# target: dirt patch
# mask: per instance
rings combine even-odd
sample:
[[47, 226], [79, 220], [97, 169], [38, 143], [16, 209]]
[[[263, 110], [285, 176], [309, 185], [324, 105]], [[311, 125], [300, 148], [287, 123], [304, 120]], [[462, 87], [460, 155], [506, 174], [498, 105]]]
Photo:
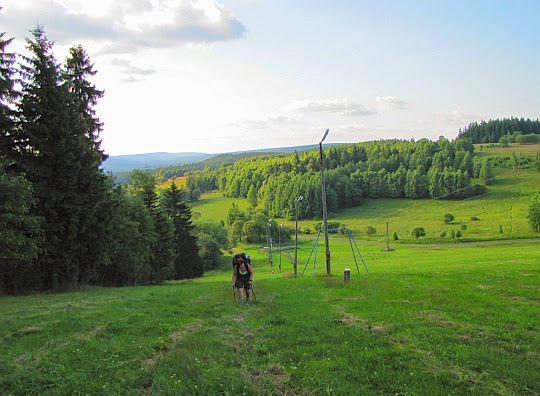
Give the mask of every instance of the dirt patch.
[[426, 320], [437, 324], [441, 327], [446, 327], [455, 326], [455, 323], [451, 321], [447, 320], [440, 314], [436, 312], [432, 311], [419, 311], [418, 314], [419, 317]]
[[272, 394], [276, 395], [285, 396], [289, 396], [298, 395], [298, 392], [290, 388], [287, 383], [290, 379], [290, 375], [285, 368], [279, 365], [273, 365], [266, 370], [262, 371], [256, 371], [252, 372], [250, 376], [253, 382], [259, 387], [264, 387], [264, 385], [269, 383], [274, 386], [275, 390]]
[[350, 327], [359, 328], [363, 330], [368, 333], [380, 336], [389, 333], [392, 325], [382, 323], [374, 324], [367, 320], [359, 318], [349, 313], [345, 312], [344, 308], [340, 306], [336, 306], [337, 311], [341, 313], [341, 317], [338, 322], [342, 324]]

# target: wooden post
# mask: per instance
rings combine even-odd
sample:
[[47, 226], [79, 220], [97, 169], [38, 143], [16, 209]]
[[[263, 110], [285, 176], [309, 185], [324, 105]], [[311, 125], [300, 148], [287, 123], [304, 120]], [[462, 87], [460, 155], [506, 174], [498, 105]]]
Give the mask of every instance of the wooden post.
[[344, 281], [345, 283], [349, 283], [350, 281], [350, 276], [351, 270], [347, 268], [345, 268], [344, 271]]

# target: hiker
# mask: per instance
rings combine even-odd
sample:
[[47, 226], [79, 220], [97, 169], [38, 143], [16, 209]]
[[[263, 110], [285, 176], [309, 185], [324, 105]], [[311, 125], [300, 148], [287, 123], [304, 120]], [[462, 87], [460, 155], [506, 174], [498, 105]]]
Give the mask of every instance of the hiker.
[[250, 263], [249, 257], [244, 254], [235, 256], [233, 263], [234, 265], [232, 279], [233, 288], [238, 289], [238, 294], [240, 303], [244, 303], [244, 289], [246, 292], [246, 299], [249, 303], [250, 294], [249, 291], [251, 287], [253, 279], [253, 269]]

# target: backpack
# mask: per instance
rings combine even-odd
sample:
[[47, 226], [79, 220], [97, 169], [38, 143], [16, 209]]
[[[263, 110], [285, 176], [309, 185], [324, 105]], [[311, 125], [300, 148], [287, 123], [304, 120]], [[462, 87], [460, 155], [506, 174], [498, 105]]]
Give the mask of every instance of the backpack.
[[240, 254], [236, 254], [233, 258], [232, 264], [233, 268], [237, 265], [238, 265], [238, 259], [241, 258], [243, 259], [243, 262], [249, 265], [251, 265], [251, 260], [249, 256], [244, 253], [238, 253]]

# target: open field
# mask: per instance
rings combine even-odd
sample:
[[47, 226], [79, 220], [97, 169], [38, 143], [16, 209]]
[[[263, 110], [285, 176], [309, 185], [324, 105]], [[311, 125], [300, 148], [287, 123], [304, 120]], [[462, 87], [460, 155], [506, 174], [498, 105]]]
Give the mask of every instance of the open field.
[[514, 153], [518, 154], [523, 153], [522, 154], [527, 156], [536, 155], [540, 150], [540, 144], [531, 144], [525, 145], [513, 143], [506, 147], [501, 147], [497, 144], [498, 145], [484, 144], [475, 144], [475, 154], [480, 156], [493, 155], [501, 155], [510, 156]]
[[169, 179], [166, 181], [157, 185], [157, 188], [160, 190], [171, 188], [170, 187], [173, 181], [174, 181], [177, 188], [180, 188], [186, 185], [187, 176], [180, 176], [180, 177], [176, 177], [173, 179]]
[[[122, 288], [87, 288], [64, 293], [0, 298], [0, 395], [193, 395], [536, 395], [540, 394], [540, 240], [527, 223], [526, 214], [532, 198], [539, 193], [540, 171], [494, 169], [495, 178], [486, 195], [463, 201], [367, 199], [362, 206], [332, 214], [330, 220], [340, 222], [352, 230], [359, 251], [353, 250], [347, 236], [332, 234], [330, 242], [332, 276], [327, 276], [322, 237], [314, 255], [316, 233], [300, 236], [298, 277], [294, 277], [289, 254], [295, 255], [291, 241], [284, 243], [282, 255], [275, 242], [271, 267], [264, 247], [242, 246], [254, 259], [256, 299], [244, 306], [235, 301], [231, 281], [230, 255], [223, 258], [222, 270], [208, 273], [202, 278], [153, 286]], [[194, 219], [224, 221], [233, 201], [243, 210], [248, 206], [244, 199], [230, 199], [216, 193], [206, 194], [193, 207]], [[461, 243], [440, 236], [442, 231], [461, 230], [466, 224]], [[399, 240], [390, 240], [391, 252], [382, 252], [386, 243], [386, 221]], [[417, 226], [426, 228], [427, 236], [416, 243], [410, 232]], [[314, 229], [315, 220], [300, 220], [300, 227]], [[343, 282], [343, 269], [351, 268], [351, 283]], [[445, 225], [442, 218], [445, 213], [453, 213], [455, 221]], [[367, 225], [378, 229], [374, 236], [366, 236]], [[295, 222], [277, 219], [292, 230]]]
[[247, 210], [247, 203], [245, 199], [237, 198], [229, 198], [223, 197], [221, 193], [215, 192], [203, 194], [200, 200], [192, 205], [192, 212], [196, 214], [195, 218], [200, 218], [203, 220], [226, 221], [228, 212], [233, 202], [239, 205], [240, 210]]
[[[135, 395], [219, 394], [224, 395], [448, 395], [540, 395], [540, 244], [515, 242], [505, 245], [398, 246], [394, 252], [381, 252], [379, 245], [358, 244], [370, 272], [356, 270], [348, 241], [331, 240], [333, 277], [325, 276], [324, 247], [321, 243], [315, 276], [311, 275], [313, 263], [309, 264], [304, 276], [293, 277], [291, 263], [283, 255], [281, 272], [277, 266], [279, 253], [275, 251], [273, 268], [254, 247], [244, 247], [254, 260], [256, 300], [244, 306], [234, 302], [230, 281], [230, 256], [224, 259], [223, 271], [212, 272], [200, 279], [147, 287], [119, 288], [91, 288], [62, 294], [0, 297], [0, 393], [4, 395], [60, 394]], [[303, 263], [313, 245], [313, 239], [300, 242], [300, 255]], [[344, 266], [352, 269], [351, 283], [343, 284], [342, 273]]]
[[[451, 242], [448, 236], [452, 229], [456, 232], [460, 230], [463, 234], [463, 240], [470, 241], [498, 239], [539, 237], [533, 230], [527, 220], [528, 208], [534, 196], [540, 193], [540, 172], [533, 170], [519, 170], [494, 169], [493, 185], [488, 186], [488, 194], [476, 198], [464, 200], [396, 200], [386, 199], [366, 200], [363, 206], [341, 211], [332, 219], [344, 224], [362, 238], [366, 238], [366, 227], [371, 225], [377, 229], [377, 235], [367, 239], [384, 240], [386, 232], [386, 224], [388, 220], [390, 237], [396, 231], [401, 242], [413, 242], [412, 229], [416, 227], [424, 227], [427, 235], [420, 242]], [[443, 217], [446, 212], [455, 215], [455, 220], [447, 225], [443, 221]], [[439, 237], [443, 231], [448, 235], [444, 238]], [[467, 227], [465, 231], [461, 230], [463, 225]], [[480, 220], [473, 221], [473, 216]]]
[[[329, 221], [336, 221], [351, 229], [356, 239], [386, 242], [386, 223], [389, 222], [389, 234], [391, 243], [449, 243], [461, 241], [473, 241], [524, 238], [539, 238], [538, 234], [533, 231], [527, 219], [528, 209], [533, 197], [540, 194], [540, 172], [532, 169], [519, 169], [513, 170], [495, 168], [493, 185], [488, 186], [488, 193], [479, 197], [463, 200], [443, 200], [425, 199], [421, 200], [393, 199], [366, 199], [361, 206], [344, 210], [330, 215]], [[242, 210], [248, 207], [245, 199], [235, 199], [222, 197], [219, 193], [203, 194], [201, 201], [192, 208], [194, 212], [200, 213], [201, 219], [226, 220], [227, 213], [234, 201]], [[299, 228], [307, 228], [315, 232], [315, 224], [321, 219], [299, 220]], [[426, 236], [416, 241], [411, 234], [414, 227], [423, 227], [426, 231]], [[455, 215], [455, 220], [449, 224], [443, 223], [443, 217], [446, 212]], [[462, 232], [463, 238], [453, 240], [449, 238], [451, 230]], [[275, 220], [294, 230], [294, 222], [283, 219]], [[375, 227], [377, 234], [370, 236], [366, 235], [367, 226]], [[395, 231], [400, 239], [394, 242], [391, 237]], [[441, 237], [442, 232], [446, 232], [446, 237]], [[473, 216], [480, 220], [472, 221]], [[466, 225], [466, 230], [461, 229]]]

